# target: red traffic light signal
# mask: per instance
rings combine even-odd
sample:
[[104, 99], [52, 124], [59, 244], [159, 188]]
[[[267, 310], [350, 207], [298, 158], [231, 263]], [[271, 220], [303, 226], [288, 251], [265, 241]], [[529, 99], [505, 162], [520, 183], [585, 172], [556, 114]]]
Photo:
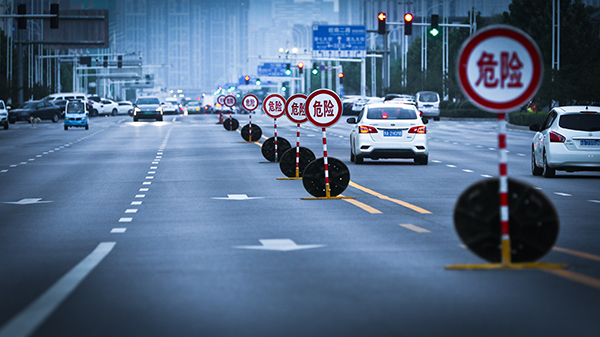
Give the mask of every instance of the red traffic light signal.
[[412, 22], [414, 17], [413, 16], [411, 13], [406, 13], [404, 16], [404, 25], [405, 35], [412, 35]]
[[377, 17], [378, 19], [378, 34], [386, 34], [386, 19], [387, 15], [385, 13], [381, 12], [380, 12]]
[[245, 80], [245, 84], [247, 84], [248, 86], [250, 78], [247, 74], [244, 78]]
[[304, 65], [303, 62], [299, 62], [297, 66], [298, 66], [299, 70], [299, 74], [303, 74], [303, 69]]

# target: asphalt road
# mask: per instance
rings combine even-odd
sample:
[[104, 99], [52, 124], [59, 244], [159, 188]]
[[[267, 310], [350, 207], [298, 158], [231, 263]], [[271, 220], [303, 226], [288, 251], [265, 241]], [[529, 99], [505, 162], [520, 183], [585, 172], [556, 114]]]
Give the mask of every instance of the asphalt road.
[[[598, 220], [600, 213], [600, 173], [558, 173], [555, 179], [531, 176], [529, 166], [532, 131], [508, 131], [508, 175], [537, 187], [552, 201], [561, 219], [559, 241], [541, 261], [569, 264], [566, 270], [445, 270], [449, 264], [487, 264], [465, 248], [454, 230], [453, 215], [458, 196], [473, 183], [498, 175], [497, 123], [493, 121], [441, 121], [428, 124], [430, 156], [426, 167], [407, 160], [367, 160], [360, 166], [349, 161], [349, 125], [342, 121], [327, 130], [328, 155], [342, 160], [350, 169], [351, 184], [342, 194], [356, 199], [332, 200], [302, 200], [310, 196], [298, 180], [277, 180], [282, 174], [277, 164], [267, 162], [261, 155], [260, 144], [244, 142], [238, 131], [226, 132], [215, 115], [166, 116], [163, 122], [143, 121], [135, 123], [127, 116], [93, 118], [88, 131], [81, 129], [62, 130], [62, 124], [42, 123], [36, 128], [20, 122], [0, 132], [0, 336], [505, 336], [597, 336], [600, 329], [600, 254]], [[322, 157], [322, 130], [305, 124], [301, 129], [301, 144]], [[277, 134], [295, 145], [296, 126], [279, 118]], [[261, 127], [265, 137], [273, 136], [273, 119], [253, 115], [252, 123]], [[248, 122], [248, 115], [236, 115], [242, 126]]]

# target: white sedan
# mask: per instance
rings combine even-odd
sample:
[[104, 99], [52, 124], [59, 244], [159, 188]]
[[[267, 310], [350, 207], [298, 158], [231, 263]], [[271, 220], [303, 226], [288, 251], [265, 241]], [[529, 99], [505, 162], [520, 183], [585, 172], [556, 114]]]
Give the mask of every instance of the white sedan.
[[398, 104], [376, 103], [366, 105], [357, 118], [353, 117], [347, 119], [348, 124], [355, 124], [351, 131], [350, 138], [350, 146], [351, 150], [350, 157], [351, 161], [357, 164], [363, 163], [365, 158], [376, 160], [383, 158], [411, 158], [416, 164], [424, 165], [428, 164], [428, 143], [426, 121], [422, 120], [414, 104]]
[[542, 175], [546, 177], [554, 177], [557, 170], [570, 172], [581, 171], [600, 171], [600, 107], [590, 106], [565, 106], [552, 109], [542, 125], [534, 124], [530, 126], [530, 130], [537, 131], [532, 140], [531, 170], [533, 175]]
[[101, 100], [101, 104], [103, 105], [103, 114], [115, 116], [118, 112], [118, 104], [111, 100], [106, 98]]
[[117, 103], [117, 113], [120, 114], [127, 114], [131, 116], [133, 115], [133, 103], [129, 101], [120, 101], [118, 102]]

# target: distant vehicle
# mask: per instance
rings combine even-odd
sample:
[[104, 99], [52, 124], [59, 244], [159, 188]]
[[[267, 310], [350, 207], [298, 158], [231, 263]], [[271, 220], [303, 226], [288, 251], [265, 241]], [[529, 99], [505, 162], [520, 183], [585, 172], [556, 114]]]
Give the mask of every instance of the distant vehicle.
[[350, 160], [357, 164], [362, 164], [365, 158], [376, 160], [383, 158], [412, 158], [416, 164], [424, 165], [428, 164], [428, 142], [426, 125], [427, 121], [421, 119], [415, 105], [411, 104], [399, 104], [377, 103], [366, 105], [358, 117], [352, 117], [347, 119], [348, 124], [355, 124], [351, 131], [350, 138]]
[[161, 105], [163, 109], [163, 113], [166, 115], [167, 114], [179, 114], [179, 108], [178, 104], [176, 100], [170, 100], [168, 99], [163, 102], [161, 102]]
[[421, 113], [423, 117], [432, 118], [438, 122], [440, 118], [440, 100], [438, 92], [426, 91], [422, 91], [416, 93], [416, 102], [417, 108]]
[[9, 112], [9, 122], [14, 123], [17, 121], [28, 121], [29, 123], [31, 117], [38, 117], [43, 120], [50, 120], [54, 123], [58, 122], [62, 113], [59, 107], [55, 105], [49, 100], [39, 100], [37, 101], [32, 101], [26, 102], [22, 108], [14, 109]]
[[103, 105], [101, 102], [102, 98], [96, 95], [91, 95], [87, 97], [87, 105], [88, 111], [91, 116], [97, 116], [102, 113], [105, 113], [103, 112], [104, 110]]
[[118, 103], [117, 101], [117, 106], [118, 114], [127, 114], [131, 116], [133, 116], [133, 103], [129, 101], [119, 101]]
[[160, 101], [157, 97], [143, 97], [137, 99], [134, 106], [133, 117], [134, 122], [136, 122], [140, 119], [154, 119], [157, 121], [163, 121], [163, 111], [161, 106]]
[[384, 97], [384, 102], [398, 103], [402, 104], [407, 103], [416, 105], [415, 96], [411, 95], [389, 94]]
[[0, 125], [2, 125], [5, 130], [9, 128], [8, 114], [8, 110], [11, 108], [6, 106], [4, 101], [2, 100], [0, 100]]
[[344, 96], [342, 99], [342, 106], [343, 110], [342, 111], [342, 115], [358, 115], [354, 113], [353, 113], [352, 109], [354, 102], [360, 98], [362, 97], [360, 96], [352, 96], [348, 95], [350, 96]]
[[69, 101], [66, 106], [65, 111], [64, 126], [64, 130], [68, 130], [69, 127], [84, 127], [87, 131], [89, 128], [89, 121], [87, 109], [87, 105], [82, 101]]
[[352, 108], [352, 112], [358, 115], [358, 114], [363, 108], [366, 104], [377, 103], [379, 103], [383, 101], [383, 99], [379, 97], [361, 97], [354, 101]]
[[186, 110], [188, 115], [193, 114], [200, 114], [201, 110], [200, 103], [197, 101], [191, 101], [187, 103], [185, 107]]
[[214, 113], [214, 108], [215, 102], [216, 100], [214, 95], [204, 95], [202, 98], [201, 103], [201, 107], [204, 112], [209, 113]]
[[600, 107], [592, 106], [565, 106], [552, 109], [541, 126], [537, 124], [532, 124], [529, 129], [536, 132], [532, 140], [531, 169], [532, 174], [537, 176], [541, 175], [548, 178], [555, 176], [557, 170], [570, 172], [581, 171], [600, 171]]
[[78, 100], [82, 101], [87, 102], [87, 98], [85, 94], [81, 93], [54, 93], [56, 94], [51, 94], [42, 99], [54, 103], [57, 101], [63, 100], [67, 101], [72, 100]]
[[101, 113], [105, 115], [109, 115], [116, 116], [118, 112], [118, 105], [115, 101], [108, 99], [105, 98], [101, 100], [102, 107], [102, 111]]

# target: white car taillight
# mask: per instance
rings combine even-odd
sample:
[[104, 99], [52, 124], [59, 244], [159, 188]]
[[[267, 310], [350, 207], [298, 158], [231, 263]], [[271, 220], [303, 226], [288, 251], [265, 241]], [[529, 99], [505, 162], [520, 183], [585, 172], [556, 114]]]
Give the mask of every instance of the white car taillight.
[[378, 133], [377, 129], [373, 127], [369, 126], [362, 126], [362, 125], [358, 127], [359, 133]]
[[560, 134], [556, 132], [553, 131], [549, 133], [550, 138], [550, 142], [554, 142], [563, 143], [565, 142], [566, 138]]
[[421, 134], [426, 134], [426, 126], [417, 126], [409, 129], [408, 133]]

